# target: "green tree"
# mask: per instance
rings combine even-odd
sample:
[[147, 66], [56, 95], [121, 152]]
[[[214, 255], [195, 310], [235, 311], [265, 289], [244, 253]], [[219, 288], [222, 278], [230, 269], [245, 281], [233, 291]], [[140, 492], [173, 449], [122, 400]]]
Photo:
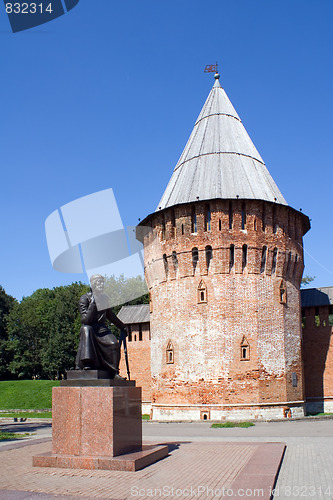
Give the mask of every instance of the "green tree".
[[[123, 274], [118, 277], [112, 276], [106, 278], [104, 290], [110, 299], [112, 304], [116, 304], [113, 308], [114, 312], [118, 312], [123, 305], [128, 304], [140, 304], [149, 302], [147, 286], [143, 277], [139, 275], [135, 277], [125, 278]], [[133, 300], [132, 297], [136, 297]]]
[[301, 288], [305, 287], [306, 286], [312, 282], [315, 278], [316, 277], [306, 275], [306, 276], [303, 277], [301, 281]]
[[[89, 286], [79, 283], [73, 283], [72, 285], [59, 287], [52, 289], [39, 289], [31, 295], [14, 304], [7, 317], [7, 337], [5, 342], [7, 357], [7, 365], [12, 376], [16, 378], [60, 378], [66, 370], [74, 368], [75, 358], [78, 345], [81, 320], [78, 308], [79, 297], [89, 290]], [[122, 276], [118, 278], [112, 276], [106, 280], [105, 291], [116, 305], [112, 310], [117, 314], [127, 298], [135, 296], [138, 297], [128, 303], [133, 304], [149, 303], [147, 288], [141, 276], [127, 279]], [[111, 326], [112, 331], [117, 335], [118, 331], [115, 326]]]
[[[110, 297], [112, 303], [117, 305], [112, 307], [113, 312], [117, 315], [124, 304], [125, 305], [149, 304], [149, 295], [146, 284], [142, 276], [138, 275], [137, 277], [126, 278], [121, 274], [118, 278], [114, 276], [106, 277], [104, 292]], [[109, 327], [117, 338], [119, 334], [119, 331], [113, 324]], [[130, 300], [127, 299], [133, 296], [137, 298]]]
[[8, 378], [9, 374], [8, 368], [9, 360], [9, 354], [7, 350], [7, 326], [6, 322], [8, 314], [15, 304], [16, 303], [16, 299], [6, 293], [2, 286], [0, 286], [0, 379]]
[[78, 305], [79, 297], [88, 290], [88, 286], [81, 283], [75, 283], [65, 287], [57, 287], [53, 289], [39, 289], [30, 296], [22, 299], [21, 303], [16, 303], [8, 316], [8, 334], [7, 349], [11, 356], [9, 368], [14, 377], [21, 378], [30, 378], [34, 377], [51, 378], [59, 377], [68, 369], [74, 367], [75, 354], [78, 343], [80, 324]]

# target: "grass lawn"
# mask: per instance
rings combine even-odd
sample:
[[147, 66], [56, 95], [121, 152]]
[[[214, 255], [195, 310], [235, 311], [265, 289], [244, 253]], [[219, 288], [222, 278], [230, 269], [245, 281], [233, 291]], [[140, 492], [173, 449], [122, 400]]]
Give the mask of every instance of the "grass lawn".
[[48, 409], [52, 407], [52, 386], [59, 386], [59, 381], [41, 380], [21, 380], [19, 381], [0, 381], [0, 410], [8, 410], [19, 409], [23, 410], [28, 409]]
[[319, 412], [321, 413], [308, 413], [308, 416], [328, 416], [333, 415], [333, 413], [325, 413]]
[[25, 437], [29, 435], [29, 433], [20, 434], [16, 433], [4, 432], [0, 431], [0, 441], [7, 440], [19, 439]]
[[45, 412], [38, 412], [30, 411], [28, 412], [0, 412], [0, 418], [30, 418], [28, 419], [35, 418], [46, 418], [51, 419], [52, 417], [52, 413], [51, 411]]
[[251, 422], [226, 422], [222, 423], [215, 423], [211, 425], [211, 428], [233, 428], [235, 427], [246, 428], [254, 426], [255, 424]]

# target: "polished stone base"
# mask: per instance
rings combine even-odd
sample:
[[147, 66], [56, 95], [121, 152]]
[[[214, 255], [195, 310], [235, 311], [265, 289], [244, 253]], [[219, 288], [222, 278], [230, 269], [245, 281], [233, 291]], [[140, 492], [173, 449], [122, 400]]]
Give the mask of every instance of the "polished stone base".
[[100, 370], [71, 370], [66, 372], [66, 380], [60, 381], [60, 387], [80, 387], [89, 386], [122, 387], [135, 387], [136, 384], [135, 381], [126, 380], [122, 380], [112, 379], [109, 372]]
[[53, 412], [52, 423], [52, 453], [59, 454], [81, 456], [115, 456], [135, 450], [141, 449], [142, 441], [141, 388], [133, 387], [54, 387], [52, 399]]
[[168, 452], [166, 447], [142, 447], [141, 388], [124, 386], [114, 387], [88, 386], [84, 387], [77, 386], [73, 387], [54, 387], [52, 395], [52, 453], [47, 456], [36, 456], [33, 460], [33, 465], [38, 466], [120, 470], [137, 470], [166, 456]]
[[125, 454], [114, 457], [100, 457], [65, 455], [59, 455], [51, 453], [38, 455], [33, 457], [33, 466], [40, 467], [48, 467], [97, 470], [98, 469], [134, 472], [154, 463], [164, 458], [168, 455], [168, 446], [156, 445], [143, 445], [141, 451], [130, 452]]

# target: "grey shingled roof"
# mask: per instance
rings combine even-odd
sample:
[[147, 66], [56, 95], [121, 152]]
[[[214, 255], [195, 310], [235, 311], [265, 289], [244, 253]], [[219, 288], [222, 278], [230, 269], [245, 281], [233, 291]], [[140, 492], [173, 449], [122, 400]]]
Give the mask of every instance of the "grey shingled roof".
[[149, 304], [143, 304], [141, 305], [135, 305], [123, 306], [119, 312], [117, 316], [123, 323], [128, 324], [144, 323], [150, 321], [150, 317]]
[[239, 117], [219, 82], [219, 75], [215, 74], [216, 81], [208, 97], [196, 122], [194, 128], [158, 206], [156, 211], [180, 204], [192, 202], [199, 200], [220, 199], [259, 199], [286, 205], [287, 204], [246, 131]]
[[301, 290], [301, 301], [302, 307], [315, 307], [329, 305], [333, 305], [333, 287], [323, 287], [317, 288], [305, 289]]

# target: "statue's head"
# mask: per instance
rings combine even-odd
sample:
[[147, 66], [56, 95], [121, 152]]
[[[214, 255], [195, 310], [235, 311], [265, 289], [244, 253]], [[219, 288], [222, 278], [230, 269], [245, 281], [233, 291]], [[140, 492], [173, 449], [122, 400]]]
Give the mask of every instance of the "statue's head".
[[94, 294], [98, 294], [103, 292], [104, 291], [104, 287], [105, 279], [102, 275], [96, 274], [95, 274], [91, 276], [90, 281], [91, 287]]

